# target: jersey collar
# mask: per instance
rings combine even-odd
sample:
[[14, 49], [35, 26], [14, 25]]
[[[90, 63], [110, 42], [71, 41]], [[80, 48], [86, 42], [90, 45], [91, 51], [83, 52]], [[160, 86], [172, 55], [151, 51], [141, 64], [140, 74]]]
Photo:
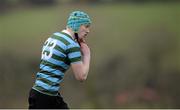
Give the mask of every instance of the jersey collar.
[[62, 33], [65, 34], [72, 39], [75, 40], [73, 36], [70, 32], [66, 30], [62, 30]]

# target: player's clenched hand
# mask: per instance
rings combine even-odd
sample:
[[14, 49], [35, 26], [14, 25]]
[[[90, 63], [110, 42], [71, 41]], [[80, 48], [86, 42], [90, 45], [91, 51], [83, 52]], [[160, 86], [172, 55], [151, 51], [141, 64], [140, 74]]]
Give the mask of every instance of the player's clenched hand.
[[83, 56], [90, 56], [90, 49], [86, 43], [84, 42], [80, 42], [81, 48], [80, 46], [81, 49], [81, 53], [82, 51]]

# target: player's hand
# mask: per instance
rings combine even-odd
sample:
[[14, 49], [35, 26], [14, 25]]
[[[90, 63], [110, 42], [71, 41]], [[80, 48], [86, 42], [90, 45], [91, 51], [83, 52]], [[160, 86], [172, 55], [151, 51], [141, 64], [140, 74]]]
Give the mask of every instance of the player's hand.
[[80, 42], [81, 47], [81, 51], [84, 57], [85, 56], [90, 56], [90, 49], [86, 43], [84, 42]]
[[84, 43], [86, 43], [85, 39], [83, 38], [79, 39], [78, 40], [78, 41], [81, 45], [82, 41]]

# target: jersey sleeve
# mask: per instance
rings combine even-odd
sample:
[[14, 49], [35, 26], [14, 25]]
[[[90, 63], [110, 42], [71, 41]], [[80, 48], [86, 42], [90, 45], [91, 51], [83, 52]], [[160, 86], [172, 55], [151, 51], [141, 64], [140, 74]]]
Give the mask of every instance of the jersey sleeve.
[[71, 63], [77, 63], [82, 61], [82, 57], [80, 49], [81, 48], [77, 45], [69, 45], [67, 51], [67, 55], [70, 62]]

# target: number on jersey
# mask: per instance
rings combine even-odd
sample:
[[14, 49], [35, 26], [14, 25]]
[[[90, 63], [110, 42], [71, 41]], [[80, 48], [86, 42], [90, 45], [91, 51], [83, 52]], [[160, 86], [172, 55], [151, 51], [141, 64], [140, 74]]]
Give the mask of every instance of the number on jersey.
[[50, 38], [48, 38], [46, 42], [45, 42], [43, 47], [41, 59], [47, 60], [52, 57], [53, 53], [53, 48], [56, 46], [57, 40]]

